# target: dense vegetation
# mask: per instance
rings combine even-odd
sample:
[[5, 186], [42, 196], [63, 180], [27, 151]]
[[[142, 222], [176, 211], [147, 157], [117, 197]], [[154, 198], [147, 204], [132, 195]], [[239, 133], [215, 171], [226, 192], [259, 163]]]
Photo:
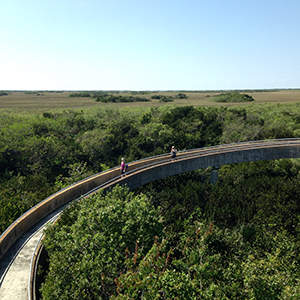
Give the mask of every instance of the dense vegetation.
[[[210, 170], [202, 170], [165, 179], [136, 190], [134, 194], [119, 187], [108, 195], [100, 194], [72, 206], [53, 229], [49, 229], [45, 243], [50, 255], [49, 273], [43, 289], [43, 299], [137, 299], [142, 297], [152, 299], [290, 299], [299, 297], [299, 222], [300, 218], [299, 197], [299, 160], [281, 160], [277, 161], [224, 166], [219, 170], [219, 182], [212, 187], [207, 178]], [[124, 156], [128, 162], [144, 157], [169, 152], [173, 144], [180, 150], [241, 141], [277, 138], [300, 137], [300, 104], [291, 105], [250, 105], [246, 107], [179, 107], [169, 106], [145, 109], [139, 112], [101, 109], [78, 111], [45, 112], [41, 115], [19, 115], [1, 114], [0, 123], [0, 191], [0, 225], [2, 231], [23, 212], [55, 191], [75, 181], [120, 163], [120, 158]]]
[[128, 162], [152, 155], [168, 152], [172, 144], [176, 144], [179, 149], [199, 147], [218, 142], [218, 136], [211, 130], [216, 127], [221, 134], [221, 123], [212, 121], [218, 116], [219, 110], [206, 108], [196, 109], [192, 107], [176, 108], [165, 107], [161, 109], [151, 109], [140, 113], [126, 112], [122, 113], [117, 110], [110, 110], [96, 109], [92, 111], [75, 111], [45, 112], [41, 115], [14, 115], [2, 113], [0, 121], [0, 170], [1, 174], [0, 185], [0, 229], [2, 233], [14, 220], [31, 207], [51, 194], [61, 188], [87, 176], [101, 171], [106, 168], [118, 165], [121, 157], [125, 156]]
[[220, 102], [249, 102], [254, 101], [254, 98], [251, 96], [243, 93], [233, 92], [228, 92], [215, 96], [213, 99], [213, 101]]
[[149, 156], [169, 152], [173, 144], [180, 150], [241, 141], [276, 138], [295, 137], [300, 136], [300, 107], [298, 103], [292, 105], [252, 105], [245, 107], [220, 108], [212, 107], [203, 107], [195, 108], [190, 106], [180, 107], [169, 106], [158, 108], [148, 108], [138, 112], [114, 110], [109, 110], [98, 108], [91, 110], [74, 110], [55, 112], [45, 112], [41, 115], [16, 115], [1, 113], [0, 124], [0, 194], [0, 233], [19, 216], [35, 204], [66, 185], [107, 168], [119, 165], [121, 157], [125, 156], [128, 162]]

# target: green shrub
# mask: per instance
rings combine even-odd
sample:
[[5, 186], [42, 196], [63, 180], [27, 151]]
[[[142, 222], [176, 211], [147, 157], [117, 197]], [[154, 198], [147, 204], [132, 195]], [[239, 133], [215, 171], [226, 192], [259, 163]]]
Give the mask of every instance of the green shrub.
[[175, 98], [178, 99], [188, 99], [188, 96], [187, 95], [183, 93], [180, 93], [176, 95]]
[[160, 103], [161, 102], [172, 102], [174, 101], [173, 98], [174, 97], [162, 95], [154, 95], [150, 97], [152, 98], [150, 99], [158, 99]]
[[90, 93], [86, 92], [82, 92], [84, 93], [72, 93], [68, 96], [71, 97], [90, 97], [91, 96]]
[[96, 102], [100, 102], [107, 103], [111, 102], [113, 103], [132, 102], [145, 102], [150, 101], [149, 99], [142, 97], [125, 96], [119, 95], [102, 94], [97, 97]]
[[214, 97], [212, 100], [216, 102], [249, 102], [254, 101], [253, 97], [246, 94], [241, 94], [237, 92], [226, 92]]

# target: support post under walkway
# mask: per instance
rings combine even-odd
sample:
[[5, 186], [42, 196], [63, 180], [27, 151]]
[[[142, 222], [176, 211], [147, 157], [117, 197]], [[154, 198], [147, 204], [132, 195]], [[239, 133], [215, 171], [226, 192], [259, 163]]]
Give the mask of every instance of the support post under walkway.
[[210, 183], [214, 185], [214, 183], [215, 185], [218, 179], [218, 171], [220, 168], [220, 166], [213, 166], [210, 172]]

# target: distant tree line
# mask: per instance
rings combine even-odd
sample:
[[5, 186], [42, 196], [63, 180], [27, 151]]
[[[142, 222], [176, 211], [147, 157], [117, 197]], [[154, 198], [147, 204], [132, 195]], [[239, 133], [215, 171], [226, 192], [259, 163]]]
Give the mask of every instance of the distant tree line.
[[150, 101], [150, 100], [144, 97], [130, 96], [115, 95], [111, 94], [104, 94], [106, 93], [99, 95], [96, 100], [96, 102], [100, 102], [107, 103], [111, 102], [112, 103], [133, 102], [146, 102]]
[[159, 102], [173, 102], [175, 98], [176, 99], [186, 99], [188, 98], [186, 94], [180, 93], [175, 96], [175, 97], [163, 95], [155, 95], [151, 96], [151, 99], [159, 99]]
[[72, 98], [77, 97], [91, 97], [90, 93], [86, 92], [82, 92], [84, 93], [72, 93], [68, 96], [70, 97], [74, 97]]
[[134, 95], [147, 95], [151, 93], [147, 91], [146, 91], [131, 91], [131, 94]]
[[58, 91], [60, 90], [53, 91], [49, 90], [51, 91], [45, 90], [41, 90], [39, 91], [24, 91], [25, 94], [29, 94], [29, 95], [31, 94], [36, 95], [34, 94], [39, 95], [43, 93], [62, 93], [65, 91]]

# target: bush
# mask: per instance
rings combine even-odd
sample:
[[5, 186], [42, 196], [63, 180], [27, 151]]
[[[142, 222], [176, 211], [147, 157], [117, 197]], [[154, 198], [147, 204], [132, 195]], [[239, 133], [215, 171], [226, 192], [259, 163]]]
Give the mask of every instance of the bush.
[[213, 101], [218, 102], [249, 102], [254, 101], [254, 99], [253, 97], [246, 94], [241, 94], [237, 92], [226, 92], [214, 97], [213, 100]]
[[188, 99], [188, 96], [187, 95], [183, 93], [180, 93], [176, 95], [175, 98], [178, 99]]
[[161, 102], [171, 102], [175, 101], [173, 99], [173, 97], [169, 96], [168, 97], [164, 95], [154, 95], [150, 97], [152, 98], [150, 99], [158, 99], [160, 103]]
[[142, 97], [124, 96], [118, 95], [118, 96], [106, 94], [102, 94], [97, 97], [96, 102], [100, 102], [107, 103], [111, 102], [113, 103], [132, 102], [145, 102], [150, 101], [149, 99]]
[[87, 92], [83, 92], [85, 93], [72, 93], [68, 96], [71, 97], [90, 97], [91, 95]]

